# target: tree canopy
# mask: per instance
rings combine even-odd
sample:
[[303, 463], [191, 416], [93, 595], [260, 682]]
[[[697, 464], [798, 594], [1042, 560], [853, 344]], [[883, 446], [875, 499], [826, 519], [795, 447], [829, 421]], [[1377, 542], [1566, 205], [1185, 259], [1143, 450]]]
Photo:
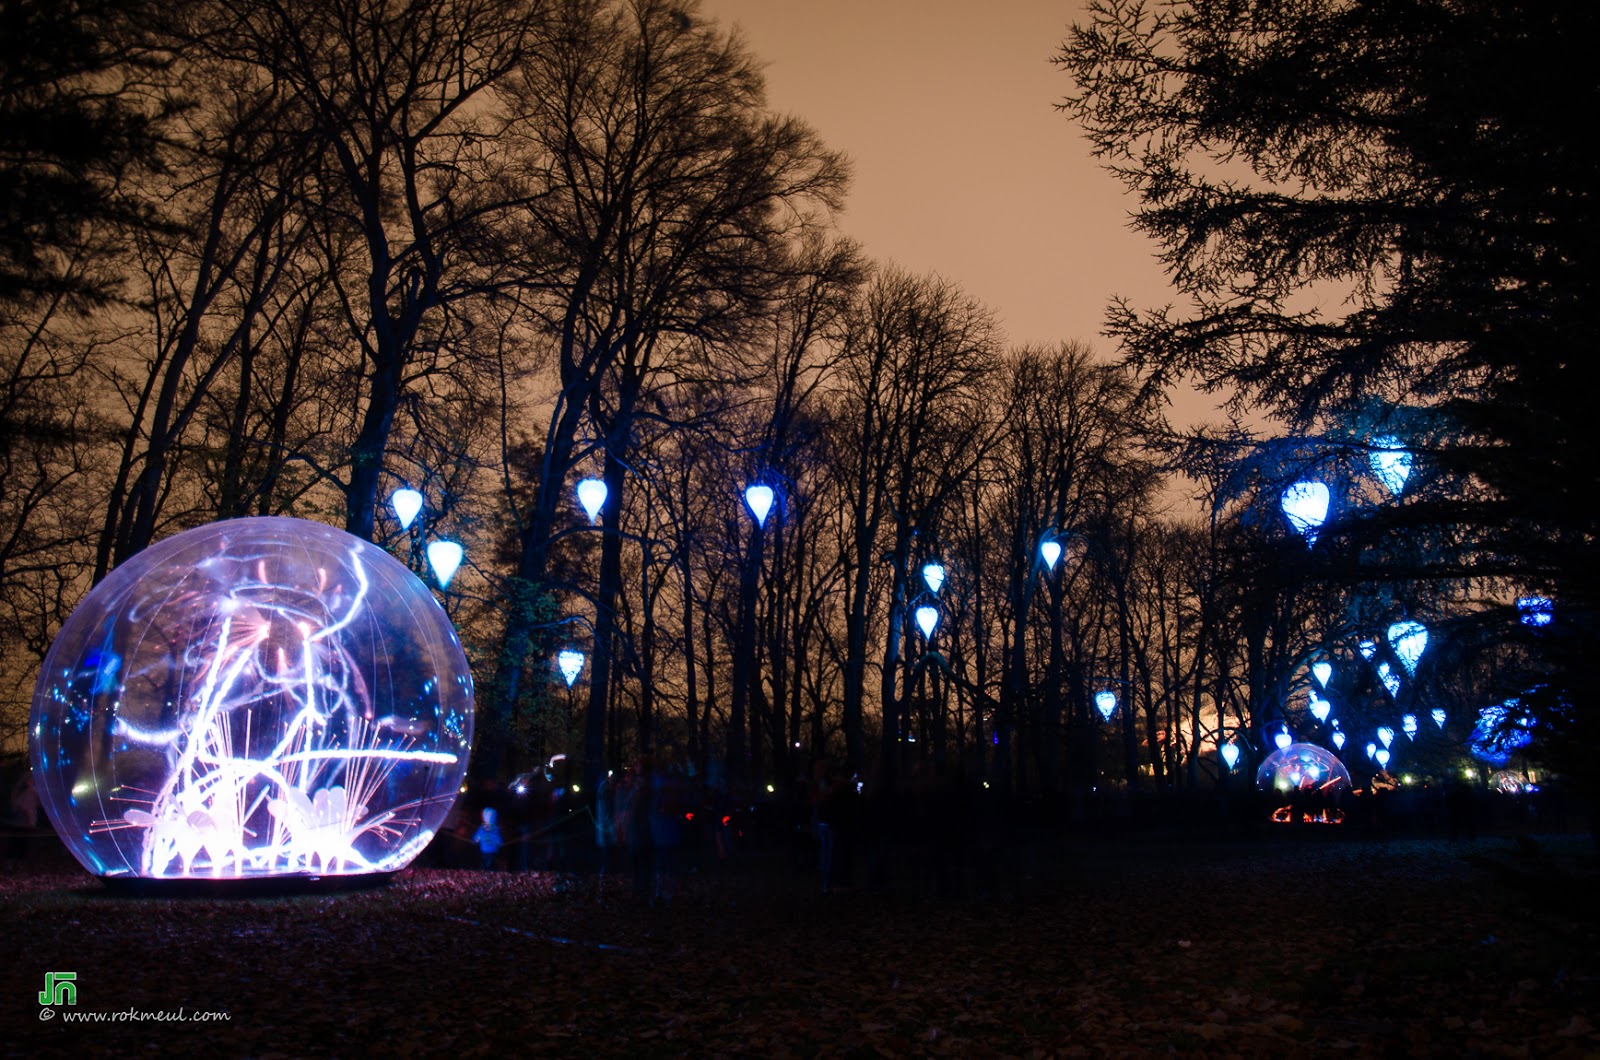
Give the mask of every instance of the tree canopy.
[[[1390, 559], [1361, 566], [1361, 579], [1498, 579], [1485, 597], [1514, 629], [1511, 596], [1548, 593], [1559, 615], [1532, 670], [1557, 668], [1547, 712], [1557, 724], [1578, 724], [1566, 704], [1592, 691], [1596, 573], [1600, 458], [1583, 380], [1593, 349], [1600, 156], [1581, 116], [1593, 112], [1600, 89], [1589, 56], [1598, 18], [1591, 4], [1457, 0], [1106, 2], [1073, 29], [1057, 60], [1075, 82], [1063, 105], [1138, 200], [1135, 225], [1155, 239], [1185, 306], [1146, 311], [1118, 304], [1108, 326], [1149, 388], [1191, 377], [1241, 410], [1269, 411], [1293, 433], [1317, 440], [1313, 465], [1399, 443], [1414, 455], [1422, 474], [1403, 504], [1346, 506], [1339, 531], [1352, 549], [1386, 546]], [[1426, 552], [1398, 546], [1421, 536], [1432, 544]]]

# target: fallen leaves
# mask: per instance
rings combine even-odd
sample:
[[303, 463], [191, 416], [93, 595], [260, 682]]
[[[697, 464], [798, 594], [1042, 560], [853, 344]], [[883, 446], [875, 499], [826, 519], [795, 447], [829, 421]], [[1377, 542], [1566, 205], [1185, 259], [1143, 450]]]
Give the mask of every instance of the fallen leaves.
[[[1464, 845], [1415, 841], [1370, 848], [1350, 841], [1296, 845], [1064, 847], [993, 898], [928, 897], [909, 873], [886, 890], [820, 894], [785, 862], [761, 861], [688, 875], [670, 909], [635, 902], [625, 878], [597, 890], [593, 877], [420, 869], [379, 890], [328, 896], [242, 900], [114, 898], [80, 875], [35, 875], [0, 879], [0, 943], [7, 953], [0, 994], [19, 1056], [69, 1056], [183, 1046], [257, 1057], [345, 1055], [820, 1056], [1137, 1056], [1177, 1052], [1291, 1056], [1321, 1053], [1570, 1056], [1600, 1053], [1600, 1035], [1593, 1025], [1600, 960], [1594, 916], [1578, 904], [1537, 901], [1538, 880], [1491, 870], [1461, 856]], [[77, 969], [81, 1008], [223, 1008], [232, 1018], [218, 1027], [40, 1023], [36, 995], [45, 970]], [[1593, 857], [1577, 839], [1567, 849], [1568, 884], [1593, 887]], [[1471, 848], [1479, 858], [1500, 856], [1488, 839]]]

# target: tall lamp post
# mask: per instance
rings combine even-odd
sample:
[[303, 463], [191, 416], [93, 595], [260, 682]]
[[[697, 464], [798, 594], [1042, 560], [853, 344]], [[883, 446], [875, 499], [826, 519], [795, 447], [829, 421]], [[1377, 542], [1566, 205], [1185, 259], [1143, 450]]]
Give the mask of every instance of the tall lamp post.
[[745, 506], [754, 521], [750, 542], [741, 572], [739, 641], [734, 659], [732, 695], [729, 720], [727, 762], [729, 780], [732, 785], [746, 780], [751, 751], [747, 730], [747, 717], [751, 686], [758, 676], [755, 661], [755, 608], [757, 584], [762, 557], [764, 523], [776, 500], [775, 491], [769, 486], [758, 483], [747, 487], [743, 494]]

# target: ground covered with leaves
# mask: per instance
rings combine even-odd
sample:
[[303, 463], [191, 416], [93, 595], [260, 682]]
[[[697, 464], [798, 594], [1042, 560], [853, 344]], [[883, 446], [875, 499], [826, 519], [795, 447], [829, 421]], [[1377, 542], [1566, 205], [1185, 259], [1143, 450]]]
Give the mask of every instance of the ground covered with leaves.
[[[1290, 1056], [1600, 1056], [1600, 927], [1595, 900], [1600, 869], [1587, 836], [1380, 841], [1272, 837], [1265, 841], [1069, 843], [983, 880], [936, 881], [912, 868], [881, 886], [820, 893], [814, 877], [785, 855], [706, 865], [683, 875], [670, 904], [637, 900], [627, 878], [572, 874], [417, 869], [378, 889], [337, 894], [222, 899], [123, 897], [56, 862], [0, 876], [0, 1041], [14, 1056], [161, 1055], [195, 1051], [231, 1056], [1131, 1056], [1181, 1053]], [[48, 971], [75, 971], [76, 1003], [44, 1015], [38, 997]], [[186, 1022], [149, 1017], [183, 1012]]]

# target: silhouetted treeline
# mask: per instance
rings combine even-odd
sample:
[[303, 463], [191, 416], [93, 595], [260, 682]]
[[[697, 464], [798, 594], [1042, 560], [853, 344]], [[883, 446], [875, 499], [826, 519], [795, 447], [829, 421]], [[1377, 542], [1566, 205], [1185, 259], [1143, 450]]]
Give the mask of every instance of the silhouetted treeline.
[[[1405, 751], [1418, 773], [1460, 772], [1478, 710], [1543, 664], [1508, 603], [1518, 590], [1557, 587], [1563, 609], [1585, 598], [1560, 553], [1535, 585], [1504, 543], [1552, 526], [1585, 549], [1583, 527], [1551, 519], [1473, 538], [1451, 514], [1528, 503], [1517, 476], [1464, 469], [1465, 450], [1504, 439], [1491, 424], [1454, 449], [1466, 412], [1407, 402], [1405, 378], [1350, 384], [1335, 370], [1295, 388], [1330, 327], [1343, 357], [1364, 357], [1363, 322], [1451, 262], [1450, 251], [1329, 233], [1326, 278], [1289, 251], [1308, 204], [1266, 238], [1229, 212], [1263, 215], [1261, 203], [1170, 200], [1153, 155], [1133, 182], [1198, 319], [1113, 314], [1124, 360], [1103, 359], [1082, 343], [1011, 349], [990, 311], [946, 279], [875, 262], [834, 228], [850, 169], [803, 121], [766, 107], [757, 56], [690, 4], [658, 0], [191, 0], [5, 1], [0, 39], [0, 200], [0, 633], [6, 645], [5, 738], [20, 742], [34, 670], [61, 621], [95, 581], [158, 538], [211, 520], [279, 513], [326, 521], [383, 544], [425, 578], [424, 544], [445, 535], [466, 545], [466, 564], [443, 596], [477, 673], [480, 719], [474, 773], [503, 779], [566, 752], [589, 776], [665, 750], [724, 787], [783, 787], [824, 757], [890, 788], [929, 775], [1048, 795], [1087, 812], [1110, 790], [1210, 789], [1231, 741], [1250, 776], [1280, 729], [1332, 747], [1337, 725], [1311, 716], [1316, 697], [1332, 699], [1353, 769], [1375, 727], [1444, 710]], [[1177, 438], [1163, 418], [1165, 388], [1187, 372], [1281, 405], [1294, 437]], [[1091, 35], [1068, 45], [1080, 116], [1113, 156], [1133, 137], [1190, 127], [1104, 109], [1106, 45]], [[1423, 664], [1391, 693], [1355, 648], [1402, 614], [1426, 617], [1436, 634]], [[1314, 549], [1278, 511], [1282, 488], [1308, 474], [1332, 480], [1338, 503]], [[1366, 462], [1380, 428], [1416, 458], [1408, 503], [1393, 505]], [[1336, 326], [1288, 307], [1294, 291], [1329, 277], [1368, 297]], [[1204, 100], [1240, 123], [1214, 136], [1249, 141], [1266, 118], [1240, 100]], [[1379, 180], [1383, 162], [1345, 153], [1335, 191]], [[402, 485], [425, 495], [422, 516], [403, 531], [386, 501]], [[592, 525], [573, 494], [580, 478], [604, 481], [607, 499]], [[1287, 145], [1250, 158], [1274, 181], [1296, 173]], [[552, 663], [566, 645], [585, 651], [583, 676], [569, 690]], [[763, 484], [775, 499], [759, 526], [744, 497]], [[1316, 660], [1337, 660], [1335, 683], [1312, 685]]]

